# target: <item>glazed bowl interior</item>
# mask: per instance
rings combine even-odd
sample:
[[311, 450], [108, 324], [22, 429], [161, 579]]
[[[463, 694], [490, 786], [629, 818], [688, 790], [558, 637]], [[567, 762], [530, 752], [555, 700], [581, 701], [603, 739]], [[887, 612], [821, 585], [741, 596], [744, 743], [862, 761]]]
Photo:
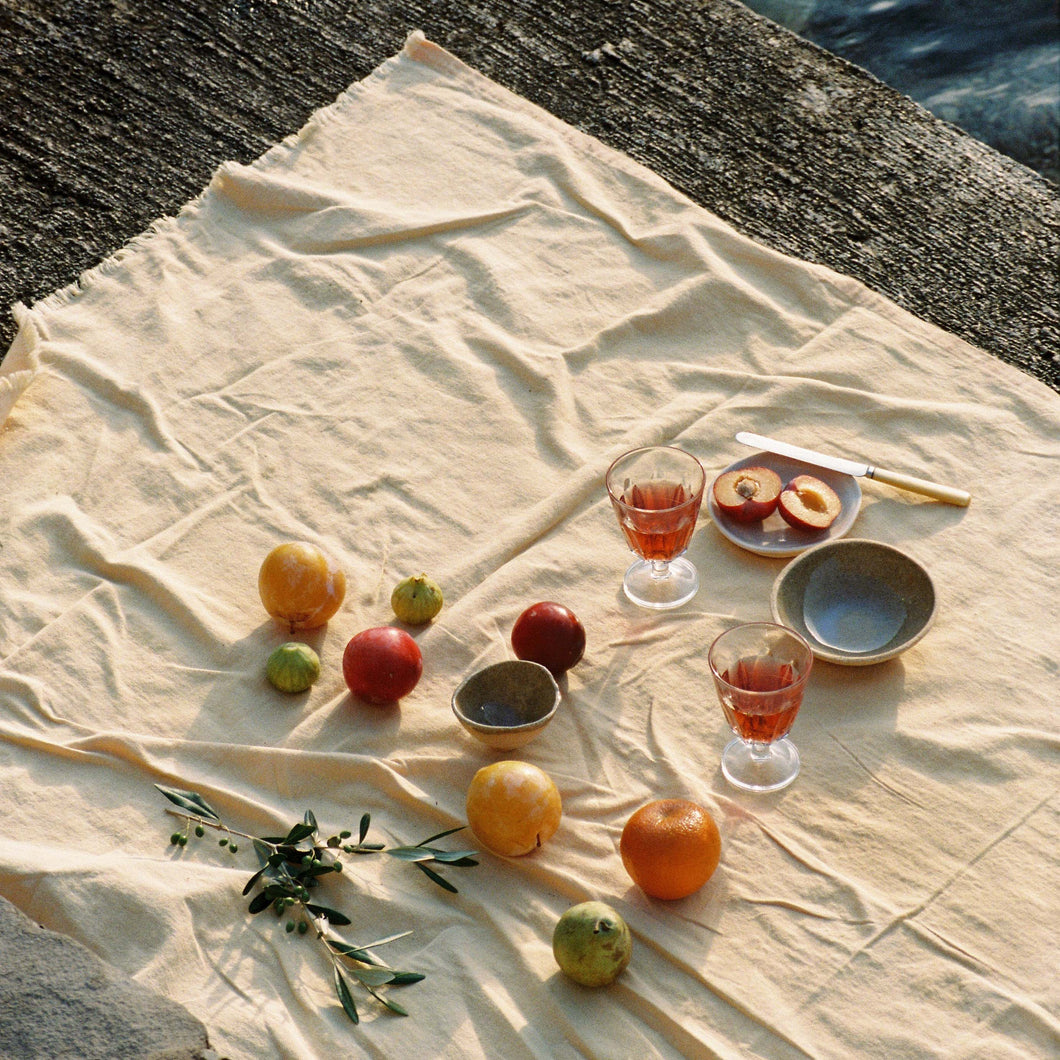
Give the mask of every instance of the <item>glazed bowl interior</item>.
[[783, 569], [772, 587], [771, 610], [776, 621], [797, 631], [808, 641], [816, 658], [845, 665], [869, 665], [893, 658], [917, 643], [930, 629], [937, 611], [937, 597], [932, 579], [924, 567], [904, 551], [880, 542], [858, 539], [831, 541], [807, 550]]
[[452, 710], [467, 732], [496, 749], [509, 749], [521, 746], [539, 734], [553, 718], [560, 703], [560, 690], [553, 676], [545, 667], [529, 661], [511, 660], [489, 666], [472, 674], [462, 682], [453, 695]]

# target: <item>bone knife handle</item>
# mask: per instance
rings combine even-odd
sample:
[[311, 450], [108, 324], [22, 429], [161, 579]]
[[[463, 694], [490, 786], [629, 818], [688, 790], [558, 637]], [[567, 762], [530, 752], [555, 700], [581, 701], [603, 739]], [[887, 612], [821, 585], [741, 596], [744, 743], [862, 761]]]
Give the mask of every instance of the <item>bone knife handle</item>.
[[928, 496], [947, 503], [963, 507], [968, 507], [972, 495], [966, 491], [877, 467], [871, 467], [867, 473], [869, 478], [906, 490]]

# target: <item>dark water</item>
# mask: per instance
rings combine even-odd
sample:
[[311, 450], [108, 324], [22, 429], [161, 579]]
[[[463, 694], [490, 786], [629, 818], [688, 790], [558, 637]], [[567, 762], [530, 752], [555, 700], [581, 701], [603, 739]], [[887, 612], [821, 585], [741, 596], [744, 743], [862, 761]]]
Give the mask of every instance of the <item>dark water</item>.
[[742, 0], [748, 7], [799, 33], [803, 37], [859, 65], [946, 120], [1060, 185], [1060, 4], [1055, 0], [834, 0]]

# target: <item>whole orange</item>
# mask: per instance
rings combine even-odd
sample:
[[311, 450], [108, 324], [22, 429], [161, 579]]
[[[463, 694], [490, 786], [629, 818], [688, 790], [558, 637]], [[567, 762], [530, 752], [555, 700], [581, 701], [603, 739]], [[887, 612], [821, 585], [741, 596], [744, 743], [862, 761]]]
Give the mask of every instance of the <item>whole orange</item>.
[[506, 856], [524, 855], [539, 847], [555, 833], [560, 823], [562, 807], [560, 794], [552, 779], [540, 768], [530, 763], [519, 761], [497, 761], [478, 770], [469, 785], [466, 801], [466, 813], [469, 826], [480, 841], [495, 853]]
[[670, 900], [686, 897], [700, 888], [710, 879], [720, 861], [721, 839], [715, 822], [706, 809], [691, 801], [683, 799], [664, 799], [650, 802], [640, 808], [627, 821], [620, 838], [620, 852], [624, 867], [634, 882], [647, 894], [656, 898]]
[[346, 576], [320, 548], [308, 542], [289, 542], [277, 546], [268, 553], [259, 570], [259, 592], [266, 611], [291, 631], [312, 629], [322, 625], [338, 611], [346, 592]]

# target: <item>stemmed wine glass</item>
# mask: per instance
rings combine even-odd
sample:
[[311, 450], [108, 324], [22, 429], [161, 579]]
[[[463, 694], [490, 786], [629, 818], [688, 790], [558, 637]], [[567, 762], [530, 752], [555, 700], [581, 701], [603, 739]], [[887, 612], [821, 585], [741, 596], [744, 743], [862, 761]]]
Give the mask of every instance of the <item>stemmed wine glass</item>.
[[708, 661], [725, 717], [736, 736], [724, 749], [721, 764], [723, 774], [730, 783], [745, 790], [764, 792], [781, 789], [795, 780], [800, 768], [799, 752], [787, 736], [800, 708], [806, 684], [812, 668], [813, 654], [805, 640], [796, 631], [771, 622], [741, 624], [717, 636], [708, 652]]
[[699, 460], [676, 447], [660, 446], [636, 449], [621, 456], [612, 463], [606, 474], [606, 485], [611, 502], [630, 548], [639, 558], [627, 569], [623, 582], [624, 592], [632, 602], [647, 608], [666, 609], [682, 605], [694, 596], [700, 585], [695, 565], [681, 555], [687, 547], [696, 524], [705, 486], [705, 473]]

